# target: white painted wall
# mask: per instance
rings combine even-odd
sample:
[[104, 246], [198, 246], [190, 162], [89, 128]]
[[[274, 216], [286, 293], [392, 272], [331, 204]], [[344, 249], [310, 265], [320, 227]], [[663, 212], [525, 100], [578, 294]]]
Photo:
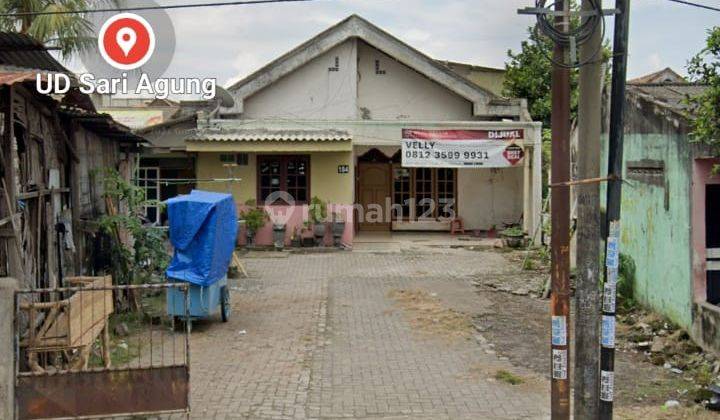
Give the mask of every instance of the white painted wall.
[[[471, 103], [388, 56], [362, 41], [358, 41], [358, 100], [359, 114], [361, 118], [376, 120], [450, 121], [469, 121], [474, 120]], [[376, 74], [375, 60], [379, 60], [379, 68], [386, 74]]]
[[[339, 120], [355, 119], [357, 112], [357, 75], [356, 41], [350, 40], [332, 49], [245, 100], [243, 119], [269, 119], [273, 118], [294, 119]], [[339, 71], [329, 71], [329, 68], [334, 67], [336, 56], [339, 62]]]
[[[311, 120], [354, 120], [358, 119], [414, 121], [473, 121], [471, 103], [365, 43], [358, 40], [349, 40], [308, 63], [245, 100], [242, 119], [270, 119], [274, 118]], [[329, 67], [334, 67], [336, 56], [339, 61], [339, 71], [329, 71]], [[385, 74], [376, 74], [375, 60], [380, 61], [380, 68]]]
[[463, 218], [466, 229], [487, 229], [495, 225], [498, 229], [502, 228], [502, 223], [518, 223], [523, 214], [523, 167], [497, 169], [458, 169], [458, 186], [459, 216]]

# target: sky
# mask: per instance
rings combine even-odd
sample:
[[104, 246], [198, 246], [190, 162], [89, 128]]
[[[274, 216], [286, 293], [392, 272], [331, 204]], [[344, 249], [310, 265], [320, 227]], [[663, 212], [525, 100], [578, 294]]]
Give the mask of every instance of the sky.
[[[165, 76], [174, 77], [214, 77], [222, 87], [231, 84], [353, 13], [358, 14], [433, 58], [493, 67], [504, 67], [508, 49], [518, 51], [522, 40], [527, 39], [527, 28], [533, 24], [533, 17], [517, 15], [517, 9], [533, 5], [535, 0], [316, 0], [311, 2], [172, 10], [168, 12], [175, 26], [177, 51]], [[628, 76], [632, 78], [669, 67], [684, 74], [687, 60], [702, 48], [709, 28], [720, 25], [720, 13], [673, 3], [667, 0], [633, 0], [632, 5]], [[720, 0], [695, 0], [702, 3], [720, 7]], [[612, 31], [613, 19], [608, 18], [608, 37]], [[605, 8], [615, 4], [613, 0], [604, 0]], [[183, 3], [208, 1], [204, 0], [178, 0]]]

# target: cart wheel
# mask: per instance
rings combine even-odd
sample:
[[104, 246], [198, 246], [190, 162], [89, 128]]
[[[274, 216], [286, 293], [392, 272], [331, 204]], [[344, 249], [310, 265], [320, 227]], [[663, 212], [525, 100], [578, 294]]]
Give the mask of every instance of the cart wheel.
[[220, 291], [220, 295], [221, 313], [222, 322], [227, 322], [229, 319], [231, 311], [230, 304], [230, 298], [228, 290], [226, 286], [222, 286]]

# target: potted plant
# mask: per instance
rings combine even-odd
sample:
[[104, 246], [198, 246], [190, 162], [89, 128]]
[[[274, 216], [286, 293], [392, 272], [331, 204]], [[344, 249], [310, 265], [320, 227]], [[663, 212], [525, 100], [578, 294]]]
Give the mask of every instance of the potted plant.
[[299, 248], [302, 244], [302, 228], [299, 226], [294, 229], [293, 229], [290, 240], [291, 240], [291, 246], [295, 248]]
[[309, 216], [313, 226], [313, 233], [316, 241], [316, 245], [321, 246], [326, 232], [326, 228], [325, 221], [327, 217], [327, 207], [326, 203], [316, 196], [313, 196], [310, 202], [309, 209]]
[[269, 221], [269, 216], [263, 208], [254, 207], [240, 213], [240, 217], [245, 221], [247, 241], [247, 246], [253, 246], [256, 232], [264, 226]]
[[496, 225], [492, 225], [488, 231], [486, 232], [488, 240], [489, 239], [494, 239], [498, 236], [497, 235]]
[[338, 211], [333, 212], [332, 231], [335, 246], [338, 247], [341, 245], [342, 236], [345, 230], [346, 223], [344, 218], [344, 214]]
[[301, 247], [311, 247], [315, 245], [314, 237], [312, 228], [310, 220], [305, 220], [302, 227], [300, 235]]
[[273, 223], [273, 240], [274, 246], [276, 250], [280, 250], [284, 249], [285, 242], [285, 238], [286, 226], [284, 223]]
[[523, 246], [525, 234], [523, 230], [520, 227], [514, 226], [501, 231], [501, 235], [503, 240], [508, 247], [515, 248], [519, 248]]

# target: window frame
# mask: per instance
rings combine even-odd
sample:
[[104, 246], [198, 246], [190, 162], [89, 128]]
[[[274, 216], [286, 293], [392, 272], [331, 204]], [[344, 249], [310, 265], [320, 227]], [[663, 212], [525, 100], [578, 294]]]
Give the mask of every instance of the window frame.
[[[392, 170], [403, 168], [410, 170], [410, 191], [402, 193], [409, 194], [409, 198], [415, 198], [415, 206], [409, 206], [410, 214], [404, 214], [400, 219], [393, 211], [392, 220], [395, 222], [413, 222], [431, 220], [438, 220], [442, 217], [441, 212], [439, 180], [438, 174], [439, 170], [450, 170], [452, 175], [454, 207], [455, 213], [457, 216], [459, 207], [458, 192], [458, 168], [404, 168], [398, 163], [392, 165]], [[432, 216], [425, 218], [421, 218], [417, 211], [418, 201], [416, 180], [417, 181], [417, 169], [430, 169], [431, 189], [430, 196], [436, 203]], [[398, 192], [395, 187], [394, 171], [393, 173], [392, 190], [393, 204], [402, 204], [394, 202]], [[449, 183], [446, 179], [444, 182]]]
[[[144, 166], [138, 168], [138, 186], [143, 189], [146, 200], [154, 200], [158, 204], [152, 205], [144, 206], [144, 217], [149, 221], [155, 225], [159, 225], [161, 222], [161, 209], [159, 203], [161, 200], [160, 166]], [[155, 192], [155, 198], [153, 199], [148, 198], [148, 193], [151, 189]], [[150, 209], [154, 209], [155, 215], [154, 219], [150, 218], [149, 211]], [[155, 176], [151, 178], [149, 172], [154, 171]], [[154, 183], [154, 185], [150, 185], [150, 183]]]
[[265, 200], [261, 198], [262, 185], [261, 184], [261, 166], [266, 161], [280, 161], [280, 182], [279, 191], [283, 191], [287, 192], [287, 182], [288, 178], [287, 167], [287, 162], [292, 159], [300, 159], [304, 160], [306, 168], [306, 184], [305, 188], [306, 192], [306, 200], [296, 200], [295, 204], [303, 205], [309, 202], [311, 195], [311, 159], [309, 154], [286, 154], [280, 155], [266, 154], [264, 155], [257, 155], [256, 164], [256, 201], [258, 205], [290, 205], [287, 203], [265, 203]]

